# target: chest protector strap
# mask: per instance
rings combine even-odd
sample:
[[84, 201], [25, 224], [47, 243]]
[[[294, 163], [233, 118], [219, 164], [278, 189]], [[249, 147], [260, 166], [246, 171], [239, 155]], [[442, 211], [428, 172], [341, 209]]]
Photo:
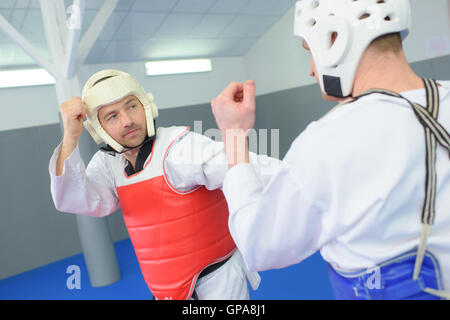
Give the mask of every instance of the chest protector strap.
[[[424, 79], [426, 93], [427, 107], [425, 108], [418, 104], [410, 101], [397, 93], [381, 89], [370, 90], [355, 98], [354, 100], [373, 93], [383, 94], [403, 99], [412, 107], [417, 118], [424, 128], [426, 148], [426, 159], [425, 163], [426, 169], [425, 197], [421, 217], [422, 226], [419, 245], [412, 256], [410, 252], [395, 258], [378, 266], [377, 272], [382, 272], [378, 275], [386, 278], [382, 288], [375, 288], [383, 290], [384, 294], [377, 290], [377, 295], [363, 295], [370, 298], [380, 297], [386, 299], [392, 298], [397, 299], [405, 298], [414, 296], [420, 299], [424, 298], [423, 293], [442, 298], [450, 299], [450, 292], [443, 291], [442, 281], [438, 261], [426, 248], [427, 241], [431, 227], [434, 223], [435, 217], [436, 183], [436, 153], [437, 143], [448, 150], [450, 157], [450, 135], [441, 124], [437, 121], [439, 109], [439, 93], [437, 84], [434, 80]], [[367, 283], [361, 282], [365, 275], [371, 276], [371, 272], [357, 272], [358, 276], [338, 272], [330, 267], [330, 276], [336, 295], [342, 297], [343, 287], [351, 284], [355, 290], [355, 297], [361, 296], [356, 288], [361, 287], [363, 292], [368, 293]], [[405, 278], [405, 270], [409, 270], [412, 275]], [[355, 288], [355, 278], [361, 284]], [[411, 257], [415, 257], [412, 265]]]

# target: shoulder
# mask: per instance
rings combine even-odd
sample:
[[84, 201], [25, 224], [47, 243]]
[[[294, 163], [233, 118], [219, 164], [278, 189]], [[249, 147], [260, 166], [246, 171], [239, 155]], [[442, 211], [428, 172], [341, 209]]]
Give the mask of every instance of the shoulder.
[[93, 156], [90, 161], [88, 167], [91, 170], [95, 169], [96, 170], [100, 170], [106, 173], [110, 172], [112, 167], [116, 167], [117, 166], [122, 167], [126, 160], [125, 159], [123, 155], [119, 154], [115, 155], [111, 155], [104, 152], [100, 150], [98, 150]]
[[448, 99], [448, 98], [450, 94], [450, 81], [437, 81], [440, 86], [439, 89], [440, 96], [441, 100], [444, 99]]
[[222, 152], [224, 152], [223, 142], [219, 141], [215, 141], [209, 137], [196, 132], [190, 131], [185, 131], [184, 134], [180, 135], [179, 138], [175, 139], [172, 148], [173, 153], [182, 154], [198, 157], [196, 156], [200, 156], [204, 159], [213, 157]]
[[156, 143], [165, 148], [169, 147], [169, 146], [178, 141], [189, 132], [190, 127], [184, 126], [171, 126], [169, 127], [157, 127], [156, 132]]
[[156, 132], [156, 136], [165, 135], [167, 135], [180, 134], [180, 133], [189, 131], [190, 127], [188, 126], [171, 126], [169, 127], [157, 127]]
[[116, 156], [110, 155], [100, 150], [98, 150], [92, 157], [90, 163], [105, 163], [108, 161], [110, 161], [118, 157]]
[[450, 88], [450, 81], [448, 80], [437, 80], [437, 83], [441, 85], [442, 87], [446, 88]]
[[407, 103], [397, 98], [375, 94], [359, 98], [353, 102], [337, 106], [335, 110], [319, 120], [311, 123], [293, 142], [286, 158], [297, 163], [301, 161], [308, 163], [314, 161], [315, 165], [328, 164], [335, 166], [351, 162], [356, 150], [372, 153], [368, 145], [375, 149], [381, 145], [391, 129], [402, 125], [400, 120], [410, 116], [414, 121], [414, 114]]

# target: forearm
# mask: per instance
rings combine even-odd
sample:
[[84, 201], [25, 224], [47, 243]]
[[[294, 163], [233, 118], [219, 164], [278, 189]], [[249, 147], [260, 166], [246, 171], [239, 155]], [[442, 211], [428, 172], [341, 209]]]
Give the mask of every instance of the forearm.
[[56, 176], [62, 176], [64, 169], [64, 163], [67, 158], [71, 155], [77, 146], [78, 142], [78, 140], [76, 139], [72, 139], [64, 138], [61, 144], [61, 147], [60, 152], [58, 158], [56, 162], [56, 168], [55, 172]]
[[298, 186], [284, 165], [268, 185], [264, 186], [257, 173], [252, 165], [241, 165], [229, 170], [225, 178], [223, 191], [228, 203], [230, 213], [229, 222], [230, 231], [237, 246], [242, 253], [249, 268], [254, 271], [261, 271], [274, 268], [282, 268], [299, 262], [314, 253], [328, 239], [321, 236], [321, 228], [322, 211], [320, 207], [313, 203]]
[[58, 176], [56, 173], [57, 162], [65, 157], [62, 142], [54, 151], [49, 164], [49, 168], [51, 191], [53, 201], [57, 210], [64, 212], [101, 217], [109, 214], [115, 211], [118, 207], [119, 203], [113, 187], [113, 182], [109, 179], [105, 173], [104, 163], [103, 159], [99, 159], [97, 154], [92, 158], [87, 170], [81, 158], [77, 147], [62, 162], [64, 166], [62, 174]]
[[[207, 189], [212, 190], [222, 188], [224, 177], [229, 168], [240, 163], [251, 163], [254, 167], [263, 185], [266, 185], [270, 178], [278, 169], [281, 163], [280, 160], [263, 155], [258, 155], [248, 151], [247, 138], [245, 134], [238, 133], [234, 135], [230, 135], [228, 140], [224, 137], [224, 143], [211, 140], [210, 138], [204, 136], [193, 132], [189, 132], [174, 144], [167, 156], [165, 160], [165, 172], [168, 179], [172, 186], [181, 191], [185, 191], [193, 188], [197, 186], [204, 185]], [[225, 148], [228, 152], [226, 155]]]
[[263, 155], [259, 155], [249, 152], [247, 134], [242, 130], [227, 130], [227, 134], [223, 134], [224, 140], [224, 144], [228, 165], [230, 169], [239, 164], [246, 163], [251, 163], [256, 171], [263, 185], [266, 185], [270, 179], [278, 170], [282, 164], [281, 160]]
[[229, 169], [241, 163], [250, 163], [250, 158], [248, 146], [247, 134], [244, 130], [240, 129], [226, 129], [222, 134], [224, 141], [225, 150], [227, 158]]

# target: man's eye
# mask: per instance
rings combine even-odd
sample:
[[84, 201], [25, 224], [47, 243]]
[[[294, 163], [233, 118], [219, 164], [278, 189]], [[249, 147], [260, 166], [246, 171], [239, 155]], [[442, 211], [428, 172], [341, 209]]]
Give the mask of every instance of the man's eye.
[[136, 106], [134, 105], [132, 105], [128, 108], [133, 109], [135, 109]]
[[117, 115], [112, 115], [108, 117], [107, 120], [109, 121], [115, 118], [116, 116]]

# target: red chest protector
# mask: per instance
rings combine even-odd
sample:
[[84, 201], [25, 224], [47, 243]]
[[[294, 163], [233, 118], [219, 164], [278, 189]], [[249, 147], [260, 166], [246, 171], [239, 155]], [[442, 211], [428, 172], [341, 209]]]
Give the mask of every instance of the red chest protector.
[[[192, 295], [197, 278], [201, 271], [209, 265], [223, 260], [233, 254], [236, 248], [228, 229], [228, 209], [226, 201], [221, 190], [208, 191], [204, 186], [187, 192], [180, 192], [170, 186], [165, 175], [163, 163], [155, 166], [163, 169], [161, 173], [139, 182], [118, 186], [117, 190], [122, 209], [124, 220], [145, 280], [155, 297], [159, 299], [189, 299]], [[143, 171], [149, 170], [157, 159], [163, 160], [172, 143], [178, 139], [180, 135], [173, 140], [166, 141], [156, 140], [151, 157]], [[157, 137], [163, 140], [172, 136], [158, 132]], [[153, 156], [165, 148], [164, 157]]]

